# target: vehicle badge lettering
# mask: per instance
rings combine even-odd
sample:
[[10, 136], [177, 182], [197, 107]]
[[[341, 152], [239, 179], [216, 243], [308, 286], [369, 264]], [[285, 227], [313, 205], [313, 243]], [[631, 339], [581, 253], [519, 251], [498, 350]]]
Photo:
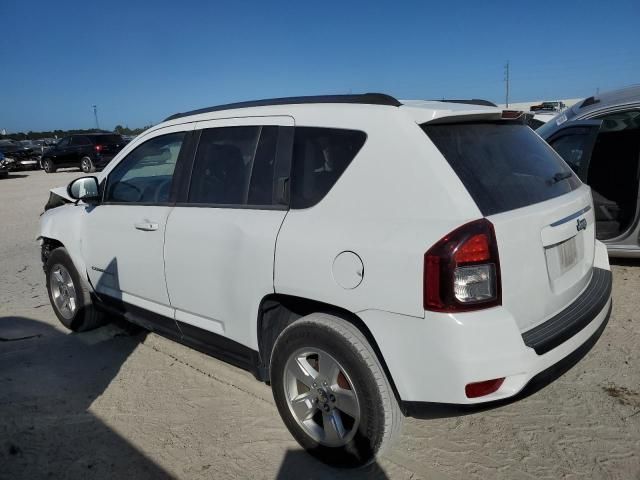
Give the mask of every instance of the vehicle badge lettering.
[[587, 222], [586, 219], [582, 218], [584, 219], [577, 219], [577, 226], [576, 224], [577, 231], [586, 230], [587, 226]]

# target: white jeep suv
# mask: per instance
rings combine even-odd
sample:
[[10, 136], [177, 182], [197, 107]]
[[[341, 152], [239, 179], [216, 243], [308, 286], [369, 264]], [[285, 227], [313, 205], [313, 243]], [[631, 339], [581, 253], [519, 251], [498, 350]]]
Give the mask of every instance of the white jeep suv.
[[278, 99], [234, 104], [174, 115], [130, 142], [98, 176], [75, 179], [66, 190], [67, 203], [44, 212], [39, 234], [50, 299], [59, 321], [76, 332], [95, 327], [114, 314], [253, 372], [258, 379], [270, 383], [280, 415], [297, 441], [314, 456], [334, 465], [363, 465], [385, 449], [399, 429], [404, 415], [421, 416], [442, 404], [462, 407], [511, 398], [590, 347], [605, 327], [611, 308], [611, 277], [606, 250], [595, 238], [591, 192], [548, 145], [519, 119], [503, 119], [500, 109], [475, 104], [399, 100], [379, 94]]

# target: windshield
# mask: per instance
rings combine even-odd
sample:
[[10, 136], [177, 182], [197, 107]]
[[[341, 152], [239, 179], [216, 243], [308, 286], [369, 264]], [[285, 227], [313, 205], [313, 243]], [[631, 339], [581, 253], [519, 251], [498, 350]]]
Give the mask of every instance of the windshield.
[[440, 151], [463, 183], [481, 211], [486, 216], [512, 210], [548, 200], [568, 193], [578, 188], [582, 184], [569, 167], [555, 151], [526, 125], [518, 123], [504, 122], [480, 122], [453, 124], [425, 124], [421, 127]]

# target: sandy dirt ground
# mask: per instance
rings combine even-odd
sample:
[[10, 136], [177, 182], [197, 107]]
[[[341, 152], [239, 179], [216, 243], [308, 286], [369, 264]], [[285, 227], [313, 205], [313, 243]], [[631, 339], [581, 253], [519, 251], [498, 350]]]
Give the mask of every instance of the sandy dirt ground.
[[297, 479], [367, 478], [416, 479], [575, 479], [579, 478], [640, 479], [640, 262], [618, 262], [614, 267], [614, 307], [610, 323], [597, 344], [579, 364], [548, 387], [518, 402], [490, 411], [461, 417], [430, 420], [407, 419], [401, 440], [378, 463], [363, 471], [344, 471], [329, 469], [307, 456], [292, 439], [277, 414], [268, 386], [256, 382], [250, 374], [165, 339], [116, 323], [85, 334], [70, 334], [60, 326], [49, 305], [35, 236], [38, 220], [50, 188], [66, 184], [80, 173], [24, 172], [0, 181], [0, 479], [74, 478]]

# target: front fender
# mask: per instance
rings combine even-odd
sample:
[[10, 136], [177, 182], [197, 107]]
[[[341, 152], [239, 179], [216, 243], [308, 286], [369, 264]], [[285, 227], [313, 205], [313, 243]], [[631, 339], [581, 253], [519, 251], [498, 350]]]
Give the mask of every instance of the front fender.
[[82, 254], [81, 223], [85, 213], [86, 205], [78, 205], [68, 204], [46, 211], [41, 215], [37, 239], [41, 242], [44, 238], [59, 241], [66, 249], [77, 270], [80, 274], [82, 278], [87, 278], [87, 272], [85, 263]]

